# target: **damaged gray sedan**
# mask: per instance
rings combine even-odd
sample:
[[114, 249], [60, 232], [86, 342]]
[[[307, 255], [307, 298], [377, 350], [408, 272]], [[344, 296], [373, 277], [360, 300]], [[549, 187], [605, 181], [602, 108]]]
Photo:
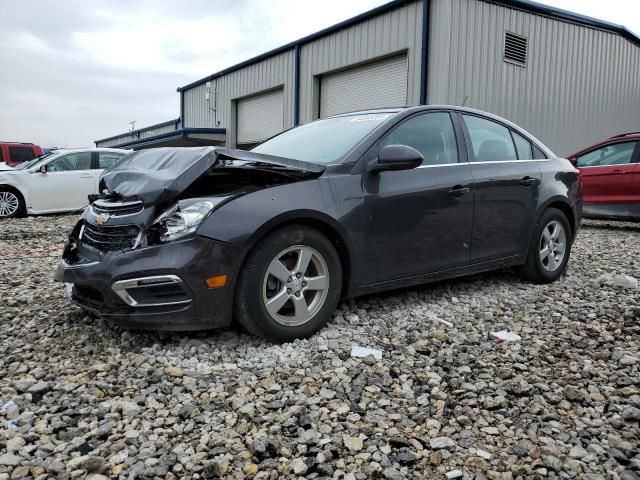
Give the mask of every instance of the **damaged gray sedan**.
[[312, 335], [330, 319], [340, 299], [515, 265], [527, 279], [539, 282], [552, 282], [564, 272], [580, 222], [582, 198], [577, 170], [566, 160], [558, 158], [531, 135], [504, 119], [471, 109], [431, 106], [361, 112], [324, 119], [286, 131], [248, 152], [214, 147], [145, 150], [128, 154], [103, 174], [99, 194], [70, 234], [55, 278], [64, 283], [72, 303], [130, 328], [179, 331], [227, 326], [235, 317], [249, 332], [280, 342]]

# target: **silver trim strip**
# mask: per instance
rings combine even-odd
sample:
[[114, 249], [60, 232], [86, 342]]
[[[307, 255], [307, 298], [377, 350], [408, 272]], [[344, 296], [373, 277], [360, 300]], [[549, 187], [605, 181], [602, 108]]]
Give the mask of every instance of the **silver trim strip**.
[[528, 160], [516, 160], [494, 161], [480, 162], [476, 161], [472, 162], [463, 162], [443, 164], [427, 165], [420, 165], [417, 169], [427, 168], [442, 167], [459, 166], [464, 165], [499, 164], [514, 163], [537, 162], [541, 162], [550, 161], [553, 159], [530, 159]]
[[632, 167], [639, 164], [636, 162], [629, 162], [631, 163], [617, 164], [596, 165], [584, 166], [580, 166], [576, 165], [576, 168], [581, 169], [589, 168], [610, 167], [618, 167], [622, 170], [625, 166]]
[[[155, 276], [142, 277], [114, 282], [111, 288], [124, 302], [133, 307], [148, 307], [174, 305], [190, 303], [192, 299], [183, 300], [174, 302], [148, 303], [139, 303], [129, 295], [127, 290], [139, 288], [151, 288], [155, 286], [159, 286], [173, 284], [184, 284], [181, 278], [175, 275], [159, 275]], [[155, 282], [151, 284], [139, 284], [142, 282], [149, 282], [147, 281]]]

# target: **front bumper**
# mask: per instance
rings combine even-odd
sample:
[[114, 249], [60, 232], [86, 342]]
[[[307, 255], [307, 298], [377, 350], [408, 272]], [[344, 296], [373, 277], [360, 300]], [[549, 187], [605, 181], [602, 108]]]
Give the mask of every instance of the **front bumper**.
[[[178, 331], [202, 330], [227, 326], [231, 321], [235, 281], [245, 252], [236, 246], [198, 236], [190, 239], [126, 251], [107, 252], [99, 262], [71, 266], [64, 258], [57, 267], [56, 280], [66, 283], [66, 290], [71, 302], [80, 307], [127, 328], [147, 330]], [[218, 275], [228, 275], [225, 286], [212, 289], [207, 287], [204, 279]]]

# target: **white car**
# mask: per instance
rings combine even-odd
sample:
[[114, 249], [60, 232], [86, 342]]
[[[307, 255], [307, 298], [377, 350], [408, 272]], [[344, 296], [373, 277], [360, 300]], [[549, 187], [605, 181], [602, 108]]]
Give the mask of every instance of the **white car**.
[[102, 172], [128, 152], [120, 149], [95, 148], [89, 149], [57, 150], [25, 163], [16, 168], [0, 169], [0, 219], [16, 217], [26, 214], [44, 214], [79, 210], [88, 205], [88, 195], [98, 193], [98, 185]]

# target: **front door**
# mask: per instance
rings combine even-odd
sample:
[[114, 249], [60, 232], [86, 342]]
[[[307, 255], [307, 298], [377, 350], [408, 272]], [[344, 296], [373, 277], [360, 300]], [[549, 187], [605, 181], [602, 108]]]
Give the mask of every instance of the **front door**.
[[88, 195], [96, 193], [97, 187], [96, 170], [91, 170], [91, 152], [73, 152], [61, 156], [47, 163], [47, 173], [33, 172], [30, 176], [31, 208], [37, 212], [78, 210], [88, 205]]
[[483, 117], [467, 114], [461, 115], [471, 146], [470, 156], [471, 162], [471, 172], [474, 184], [474, 212], [471, 254], [471, 263], [480, 263], [520, 255], [526, 252], [534, 223], [542, 174], [538, 161], [533, 159], [534, 155], [532, 145], [528, 140], [506, 126]]
[[374, 145], [374, 157], [382, 146], [394, 144], [408, 145], [420, 151], [425, 159], [422, 165], [414, 170], [381, 172], [377, 174], [364, 174], [365, 204], [367, 215], [366, 235], [368, 259], [376, 267], [378, 281], [387, 281], [469, 265], [469, 258], [473, 205], [470, 168], [466, 160], [459, 155], [460, 135], [456, 135], [450, 112], [442, 111], [417, 115], [405, 120]]
[[634, 166], [634, 153], [638, 147], [638, 142], [628, 141], [600, 147], [576, 158], [576, 166], [581, 172], [584, 200], [584, 208], [585, 214], [626, 217], [630, 215], [630, 208], [632, 192], [632, 182]]
[[630, 216], [637, 220], [640, 220], [640, 147], [639, 145], [637, 155], [637, 159], [636, 163], [632, 165], [632, 183], [630, 201]]

